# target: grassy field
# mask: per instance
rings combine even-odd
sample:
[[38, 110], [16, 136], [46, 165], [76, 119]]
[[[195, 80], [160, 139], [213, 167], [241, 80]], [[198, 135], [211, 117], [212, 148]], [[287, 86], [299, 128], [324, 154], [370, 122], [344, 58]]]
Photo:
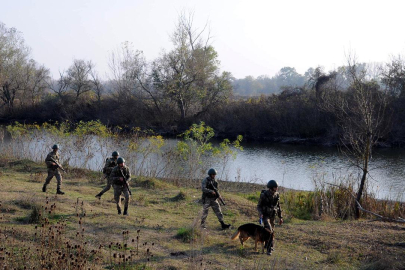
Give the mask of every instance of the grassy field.
[[285, 210], [285, 224], [276, 227], [275, 252], [270, 256], [253, 252], [254, 241], [248, 240], [243, 250], [238, 240], [232, 241], [231, 237], [238, 226], [250, 222], [257, 223], [258, 219], [254, 198], [262, 187], [235, 183], [222, 184], [223, 196], [227, 204], [223, 209], [225, 220], [234, 226], [229, 230], [222, 230], [211, 209], [207, 222], [207, 230], [199, 230], [199, 226], [202, 206], [199, 201], [201, 194], [199, 181], [184, 184], [174, 181], [166, 181], [154, 179], [135, 179], [131, 182], [132, 194], [128, 216], [117, 215], [112, 189], [99, 200], [94, 197], [104, 185], [100, 173], [71, 168], [64, 176], [63, 189], [67, 194], [56, 196], [56, 179], [52, 180], [45, 194], [41, 190], [46, 174], [44, 165], [25, 160], [21, 161], [1, 160], [0, 165], [0, 269], [405, 269], [405, 224], [389, 223], [368, 220], [344, 221], [324, 217], [319, 220], [298, 220]]

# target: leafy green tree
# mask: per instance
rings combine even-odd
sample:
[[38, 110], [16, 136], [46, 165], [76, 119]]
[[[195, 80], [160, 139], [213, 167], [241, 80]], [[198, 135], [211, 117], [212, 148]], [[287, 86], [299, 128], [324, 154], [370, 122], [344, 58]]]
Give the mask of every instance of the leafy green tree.
[[7, 108], [9, 112], [12, 112], [15, 105], [15, 101], [18, 100], [21, 107], [27, 103], [33, 105], [39, 101], [46, 87], [45, 83], [49, 76], [49, 70], [43, 66], [39, 66], [33, 59], [30, 59], [30, 49], [26, 46], [22, 35], [14, 28], [7, 28], [4, 23], [0, 23], [0, 99]]
[[20, 33], [14, 28], [7, 28], [4, 23], [0, 23], [0, 94], [0, 98], [4, 105], [8, 108], [10, 112], [13, 110], [15, 101], [19, 92], [22, 88], [23, 80], [23, 72], [24, 68], [27, 63], [30, 51], [28, 47], [25, 45], [24, 40]]
[[303, 76], [297, 72], [295, 68], [291, 67], [283, 67], [279, 71], [274, 78], [276, 84], [279, 88], [292, 86], [293, 87], [299, 87], [304, 85], [305, 81]]
[[251, 96], [258, 95], [261, 91], [263, 89], [263, 85], [259, 82], [259, 77], [257, 80], [252, 76], [247, 76], [243, 79], [238, 79], [234, 84], [234, 90], [239, 94], [245, 96]]
[[228, 139], [223, 140], [218, 146], [213, 145], [211, 141], [215, 134], [214, 129], [203, 122], [198, 123], [200, 124], [194, 124], [182, 134], [183, 140], [177, 143], [176, 151], [181, 163], [185, 165], [181, 167], [182, 174], [189, 178], [193, 179], [198, 178], [201, 174], [205, 174], [208, 167], [213, 166], [206, 161], [215, 158], [217, 163], [216, 165], [217, 169], [221, 165], [223, 171], [230, 159], [236, 157], [236, 150], [244, 150], [240, 144], [243, 138], [241, 135], [238, 135], [236, 140], [232, 142]]
[[66, 94], [69, 89], [69, 81], [67, 80], [67, 76], [64, 71], [60, 71], [59, 74], [59, 79], [52, 79], [48, 81], [48, 88], [57, 95], [60, 100], [62, 100]]
[[187, 116], [194, 116], [203, 113], [213, 106], [227, 99], [232, 92], [231, 75], [228, 71], [220, 73], [218, 55], [213, 46], [209, 44], [210, 36], [208, 35], [204, 40], [203, 35], [206, 31], [206, 26], [201, 31], [193, 27], [193, 15], [181, 14], [175, 30], [171, 37], [174, 48], [168, 52], [163, 52], [161, 56], [152, 63], [152, 78], [154, 86], [161, 96], [168, 99], [174, 103], [178, 110], [180, 117], [179, 122], [183, 122]]

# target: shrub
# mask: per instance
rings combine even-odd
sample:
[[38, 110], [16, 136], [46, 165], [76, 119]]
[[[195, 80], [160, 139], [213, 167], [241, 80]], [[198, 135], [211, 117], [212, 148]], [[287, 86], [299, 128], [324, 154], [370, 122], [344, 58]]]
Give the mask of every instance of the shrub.
[[171, 198], [171, 201], [177, 202], [179, 201], [183, 201], [187, 199], [187, 194], [185, 192], [181, 191], [180, 191], [175, 197]]
[[167, 187], [167, 183], [163, 183], [163, 182], [155, 178], [138, 177], [134, 179], [133, 178], [133, 182], [135, 187], [139, 187], [147, 189], [161, 189]]
[[28, 217], [28, 220], [27, 220], [29, 224], [38, 224], [42, 222], [42, 220], [41, 207], [37, 205], [33, 205], [32, 208], [32, 209]]
[[199, 232], [192, 227], [188, 228], [181, 228], [177, 231], [176, 238], [184, 242], [191, 242], [196, 239], [199, 235]]

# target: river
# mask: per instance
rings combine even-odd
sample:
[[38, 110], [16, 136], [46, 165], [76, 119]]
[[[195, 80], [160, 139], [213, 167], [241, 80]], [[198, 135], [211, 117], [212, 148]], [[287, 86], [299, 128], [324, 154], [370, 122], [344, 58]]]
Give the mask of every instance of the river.
[[[310, 146], [304, 145], [293, 145], [262, 143], [250, 143], [244, 145], [244, 151], [238, 153], [237, 157], [230, 165], [227, 174], [228, 179], [243, 181], [248, 181], [265, 184], [269, 179], [275, 179], [283, 186], [290, 188], [304, 190], [313, 190], [315, 187], [315, 183], [338, 183], [348, 181], [348, 179], [358, 179], [360, 171], [354, 166], [346, 156], [333, 147]], [[404, 201], [405, 181], [405, 149], [375, 149], [370, 164], [370, 171], [368, 177], [368, 187], [375, 193], [378, 198], [398, 199]]]
[[[333, 184], [356, 180], [359, 176], [359, 170], [352, 166], [350, 160], [333, 147], [327, 147], [300, 145], [292, 145], [268, 143], [253, 143], [242, 143], [244, 151], [237, 151], [236, 159], [230, 159], [225, 166], [220, 163], [212, 163], [206, 166], [212, 166], [218, 170], [218, 178], [222, 180], [250, 182], [265, 185], [269, 179], [275, 179], [281, 186], [302, 190], [314, 190], [315, 187], [329, 183]], [[62, 160], [68, 161], [69, 165], [95, 170], [101, 170], [106, 157], [116, 150], [127, 160], [127, 165], [132, 164], [132, 169], [140, 174], [146, 174], [158, 176], [166, 176], [170, 167], [173, 174], [173, 167], [165, 166], [169, 161], [153, 151], [136, 155], [128, 150], [129, 141], [101, 139], [94, 136], [85, 140], [60, 139], [42, 134], [37, 135], [29, 139], [13, 143], [12, 147], [15, 155], [20, 157], [42, 162], [50, 148], [56, 140], [61, 146], [61, 152]], [[370, 164], [370, 172], [368, 178], [368, 190], [372, 190], [379, 199], [392, 199], [405, 201], [404, 193], [405, 189], [405, 149], [390, 149], [375, 149]], [[171, 139], [166, 139], [166, 150], [176, 145], [177, 140]], [[1, 151], [6, 151], [5, 145], [11, 142], [3, 141]]]

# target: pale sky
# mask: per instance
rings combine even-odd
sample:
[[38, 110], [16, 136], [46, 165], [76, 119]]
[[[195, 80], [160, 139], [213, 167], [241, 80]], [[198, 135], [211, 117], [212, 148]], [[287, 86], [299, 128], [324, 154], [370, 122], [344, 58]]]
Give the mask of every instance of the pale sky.
[[108, 71], [108, 59], [111, 52], [119, 47], [122, 42], [128, 41], [133, 43], [135, 49], [143, 51], [146, 59], [150, 61], [156, 58], [163, 49], [169, 51], [172, 47], [169, 36], [173, 31], [179, 15], [182, 11], [194, 11], [194, 25], [202, 29], [208, 20], [213, 38], [212, 44], [218, 53], [222, 70], [231, 72], [237, 79], [250, 75], [256, 77], [262, 75], [273, 76], [284, 66], [295, 67], [298, 72], [302, 74], [310, 67], [324, 66], [327, 71], [345, 64], [345, 55], [349, 52], [355, 53], [359, 62], [388, 62], [392, 56], [405, 55], [405, 1], [399, 0], [374, 1], [352, 0], [318, 0], [276, 0], [148, 0], [0, 0], [0, 19], [8, 28], [15, 27], [22, 33], [26, 43], [32, 50], [32, 58], [49, 68], [53, 76], [57, 77], [59, 71], [67, 70], [75, 59], [91, 60], [96, 66], [98, 73], [104, 77]]

